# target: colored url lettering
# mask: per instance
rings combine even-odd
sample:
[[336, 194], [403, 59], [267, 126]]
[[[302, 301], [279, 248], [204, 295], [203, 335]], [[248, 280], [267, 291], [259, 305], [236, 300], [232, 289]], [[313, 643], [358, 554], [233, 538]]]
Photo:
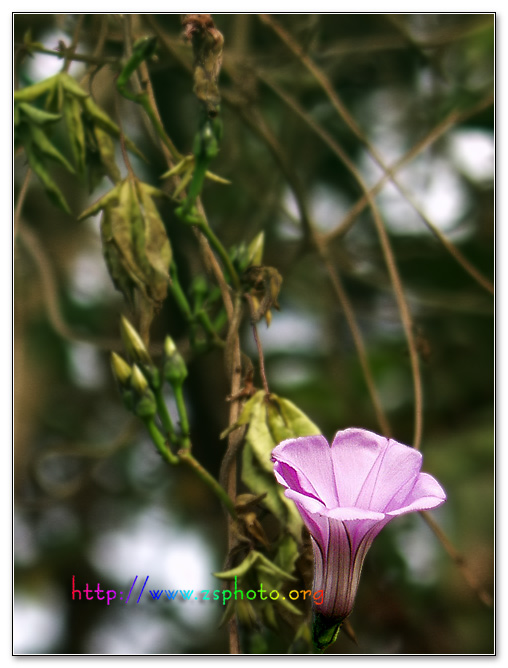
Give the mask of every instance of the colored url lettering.
[[[277, 590], [267, 591], [261, 582], [258, 590], [249, 590], [245, 592], [237, 587], [237, 576], [234, 577], [235, 585], [234, 592], [228, 589], [220, 590], [183, 590], [179, 589], [171, 590], [161, 589], [147, 590], [147, 594], [155, 601], [188, 601], [192, 600], [203, 601], [220, 601], [224, 607], [229, 600], [250, 600], [275, 601], [280, 598], [285, 600], [286, 596]], [[124, 592], [110, 589], [106, 590], [101, 588], [99, 582], [94, 590], [86, 583], [85, 588], [81, 590], [76, 588], [75, 575], [72, 579], [72, 600], [94, 600], [105, 601], [108, 606], [116, 599], [123, 602], [128, 603], [131, 598], [139, 604], [150, 576], [144, 580], [137, 598], [134, 592], [138, 577], [137, 575], [130, 586], [128, 594], [124, 600]], [[286, 594], [291, 601], [301, 599], [311, 598], [316, 605], [321, 605], [323, 601], [323, 590], [318, 590], [313, 593], [309, 590], [299, 590], [293, 589]]]

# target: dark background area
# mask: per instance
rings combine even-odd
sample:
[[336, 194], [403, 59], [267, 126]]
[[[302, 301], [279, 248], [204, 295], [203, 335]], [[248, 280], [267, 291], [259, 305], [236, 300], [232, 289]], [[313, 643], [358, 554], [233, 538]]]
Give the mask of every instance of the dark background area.
[[[136, 420], [124, 410], [109, 369], [109, 351], [121, 349], [118, 324], [124, 305], [107, 274], [101, 252], [98, 217], [77, 223], [77, 216], [108, 187], [106, 180], [90, 194], [86, 185], [56, 167], [52, 173], [72, 207], [72, 217], [54, 207], [33, 177], [22, 209], [20, 238], [15, 241], [15, 447], [14, 451], [15, 589], [15, 651], [22, 653], [227, 653], [226, 629], [218, 626], [223, 610], [214, 603], [129, 602], [71, 601], [71, 580], [126, 592], [136, 574], [139, 582], [149, 575], [153, 588], [214, 589], [221, 586], [209, 573], [221, 569], [226, 547], [224, 514], [218, 502], [193, 474], [166, 468]], [[265, 231], [265, 264], [277, 268], [284, 280], [272, 326], [259, 325], [270, 389], [296, 403], [330, 439], [338, 429], [354, 426], [380, 431], [352, 336], [324, 264], [305, 231], [294, 193], [306, 200], [313, 226], [325, 234], [337, 229], [362, 193], [351, 171], [267, 81], [281, 88], [344, 150], [370, 187], [382, 176], [363, 145], [337, 113], [321, 86], [268, 25], [254, 15], [214, 15], [225, 42], [222, 75], [224, 138], [212, 170], [233, 182], [228, 186], [207, 182], [202, 196], [211, 225], [228, 249]], [[322, 70], [362, 131], [390, 165], [456, 112], [457, 120], [396, 174], [433, 223], [486, 278], [494, 279], [493, 125], [494, 23], [492, 14], [336, 15], [273, 15]], [[386, 186], [376, 199], [394, 251], [420, 351], [424, 398], [422, 450], [425, 470], [436, 477], [448, 493], [448, 502], [433, 514], [482, 590], [493, 591], [493, 296], [460, 266], [393, 186]], [[395, 520], [377, 539], [367, 557], [352, 621], [359, 645], [342, 635], [328, 652], [342, 654], [480, 654], [493, 652], [493, 609], [482, 600], [418, 514]], [[326, 249], [354, 309], [381, 402], [397, 440], [412, 444], [415, 404], [407, 344], [371, 212], [366, 207], [346, 234], [326, 237]], [[137, 36], [161, 31], [168, 40], [149, 67], [157, 103], [168, 134], [182, 153], [190, 152], [199, 117], [190, 73], [181, 63], [191, 63], [190, 47], [181, 40], [180, 15], [133, 15], [132, 26]], [[220, 350], [190, 361], [186, 392], [195, 456], [216, 476], [226, 446], [218, 437], [228, 423], [228, 383]], [[135, 104], [115, 97], [113, 68], [103, 67], [92, 80], [93, 98], [115, 118], [119, 110], [124, 130], [150, 162], [132, 161], [141, 179], [159, 186], [166, 165]], [[18, 46], [26, 33], [52, 50], [72, 39], [78, 15], [15, 15], [14, 40]], [[118, 15], [85, 15], [76, 52], [91, 53], [104, 33], [104, 56], [122, 57], [122, 26]], [[179, 224], [168, 204], [161, 209], [185, 289], [202, 269], [193, 233]], [[15, 81], [22, 88], [61, 69], [59, 58], [15, 51]], [[187, 326], [169, 297], [151, 329], [155, 345], [169, 332], [177, 342], [185, 341]], [[268, 635], [243, 629], [245, 651], [285, 653], [288, 646], [287, 628]], [[27, 168], [22, 152], [15, 159], [15, 191], [18, 196]], [[250, 327], [243, 330], [243, 348], [256, 359]], [[85, 65], [74, 64], [70, 71], [79, 82], [85, 74]], [[278, 144], [267, 145], [265, 127]]]

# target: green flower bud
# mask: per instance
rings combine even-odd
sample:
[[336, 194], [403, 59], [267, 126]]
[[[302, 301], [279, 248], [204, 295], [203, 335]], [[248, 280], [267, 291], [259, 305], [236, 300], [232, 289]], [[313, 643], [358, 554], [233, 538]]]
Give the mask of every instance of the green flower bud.
[[182, 385], [188, 374], [186, 365], [181, 355], [178, 351], [172, 339], [168, 335], [165, 340], [164, 346], [165, 360], [163, 368], [163, 373], [164, 377], [170, 384], [179, 386]]
[[128, 385], [132, 374], [132, 370], [128, 363], [124, 360], [121, 356], [114, 352], [111, 352], [111, 365], [114, 377], [122, 388]]
[[[151, 390], [143, 373], [137, 365], [133, 365], [132, 371], [131, 382], [133, 407], [132, 410], [137, 416], [142, 418], [153, 417], [157, 414], [157, 405], [154, 393]], [[128, 398], [124, 396], [124, 401]]]
[[148, 389], [144, 395], [137, 401], [134, 408], [134, 412], [137, 416], [141, 418], [145, 418], [154, 417], [157, 412], [157, 407], [155, 397], [152, 391]]
[[247, 254], [248, 265], [260, 266], [262, 264], [262, 260], [264, 247], [264, 233], [263, 231], [258, 234], [248, 246], [246, 256]]
[[152, 367], [153, 363], [143, 341], [138, 333], [128, 320], [122, 315], [121, 322], [121, 334], [126, 349], [129, 355], [134, 361]]
[[173, 340], [170, 336], [166, 336], [164, 344], [164, 351], [166, 358], [172, 357], [177, 351], [176, 345], [175, 344]]
[[131, 384], [133, 389], [140, 395], [141, 395], [149, 389], [147, 381], [144, 375], [140, 369], [137, 365], [133, 365], [132, 369]]
[[146, 378], [151, 389], [156, 390], [160, 388], [161, 384], [160, 371], [154, 366], [150, 366], [142, 365], [141, 369]]
[[129, 412], [134, 412], [135, 405], [134, 396], [134, 392], [130, 389], [125, 389], [121, 391], [121, 395], [124, 405]]

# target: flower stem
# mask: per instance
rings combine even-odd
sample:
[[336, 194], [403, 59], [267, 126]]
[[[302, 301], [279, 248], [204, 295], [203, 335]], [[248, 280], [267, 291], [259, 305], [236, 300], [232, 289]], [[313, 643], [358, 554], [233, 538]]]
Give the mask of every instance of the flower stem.
[[240, 281], [237, 273], [226, 250], [221, 242], [207, 223], [203, 220], [197, 224], [198, 226], [209, 242], [212, 247], [216, 250], [229, 274], [231, 280], [236, 290], [240, 290]]
[[227, 509], [233, 519], [236, 519], [237, 515], [234, 503], [226, 491], [212, 475], [194, 458], [190, 451], [182, 448], [178, 453], [179, 458], [193, 469], [198, 476], [214, 493], [221, 501]]
[[169, 438], [170, 442], [175, 443], [177, 439], [175, 429], [165, 401], [160, 387], [155, 393], [158, 414], [165, 432]]
[[177, 408], [180, 420], [180, 424], [182, 433], [181, 438], [182, 449], [186, 451], [190, 451], [191, 447], [189, 421], [183, 395], [183, 384], [173, 384], [173, 390]]
[[143, 420], [153, 442], [159, 452], [168, 463], [172, 465], [179, 465], [179, 458], [171, 452], [166, 441], [156, 425], [153, 419], [150, 417]]
[[192, 310], [186, 296], [185, 295], [179, 281], [177, 268], [175, 262], [172, 260], [170, 267], [170, 274], [171, 280], [169, 283], [169, 287], [176, 302], [188, 322], [191, 322], [193, 318]]

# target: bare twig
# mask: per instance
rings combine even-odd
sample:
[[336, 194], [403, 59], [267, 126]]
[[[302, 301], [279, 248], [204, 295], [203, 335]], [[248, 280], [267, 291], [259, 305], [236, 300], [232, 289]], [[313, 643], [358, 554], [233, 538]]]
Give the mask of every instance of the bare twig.
[[14, 214], [14, 236], [16, 237], [18, 230], [22, 212], [29, 185], [32, 172], [31, 168], [28, 166], [22, 186], [18, 195], [18, 199], [16, 203]]
[[351, 304], [338, 273], [331, 261], [325, 245], [316, 235], [316, 245], [319, 253], [325, 264], [333, 288], [339, 300], [352, 335], [359, 360], [380, 429], [383, 434], [389, 438], [392, 434], [392, 430], [382, 406], [374, 381], [362, 335], [360, 330]]
[[34, 231], [21, 222], [18, 226], [18, 233], [17, 238], [29, 253], [39, 272], [42, 292], [45, 302], [48, 319], [56, 332], [65, 339], [79, 342], [88, 343], [102, 350], [122, 350], [122, 342], [118, 339], [109, 339], [83, 336], [73, 331], [64, 320], [60, 308], [58, 297], [58, 289], [50, 261], [40, 241]]
[[[445, 237], [416, 204], [414, 200], [394, 176], [394, 170], [387, 166], [373, 145], [359, 127], [347, 109], [324, 73], [303, 50], [290, 34], [268, 15], [260, 15], [261, 20], [275, 31], [280, 38], [315, 78], [329, 99], [332, 105], [350, 130], [367, 149], [375, 161], [383, 170], [388, 178], [415, 210], [436, 237], [464, 268], [484, 288], [493, 294], [493, 287], [490, 281], [484, 277], [466, 260], [449, 240]], [[315, 130], [320, 129], [318, 133], [323, 138], [328, 135], [304, 112], [308, 124]], [[334, 142], [329, 136], [325, 141], [331, 146]], [[292, 107], [296, 109], [299, 106], [295, 103]], [[285, 96], [287, 100], [289, 96]]]
[[[393, 181], [394, 175], [398, 171], [451, 127], [493, 104], [493, 97], [490, 95], [466, 112], [460, 113], [454, 110], [423, 139], [391, 166], [387, 168], [385, 174], [376, 185], [369, 190], [371, 196], [376, 195], [389, 181]], [[491, 282], [476, 269], [459, 250], [432, 222], [415, 201], [410, 193], [402, 185], [398, 184], [399, 190], [437, 239], [471, 277], [493, 295], [494, 288]], [[328, 132], [318, 124], [314, 120], [299, 104], [295, 99], [283, 90], [269, 77], [264, 74], [259, 74], [260, 78], [306, 123], [341, 160], [343, 152]], [[343, 236], [352, 226], [356, 218], [369, 204], [369, 199], [365, 193], [345, 216], [338, 227], [324, 235], [324, 240], [329, 241], [339, 236]]]
[[[241, 389], [242, 375], [241, 355], [239, 335], [242, 308], [240, 295], [236, 295], [234, 303], [230, 289], [225, 279], [223, 271], [208, 242], [203, 232], [195, 225], [193, 229], [198, 241], [203, 263], [208, 272], [213, 274], [220, 288], [223, 302], [228, 318], [229, 325], [225, 348], [225, 359], [231, 380], [231, 395], [236, 396]], [[243, 430], [235, 430], [229, 434], [227, 450], [223, 458], [219, 480], [220, 484], [225, 488], [229, 498], [234, 500], [236, 496], [236, 480], [237, 474], [235, 457], [243, 439]], [[235, 614], [228, 623], [230, 648], [230, 654], [241, 654], [237, 619]], [[169, 51], [175, 55], [171, 42], [160, 29], [156, 21], [150, 17], [146, 17], [148, 22]], [[237, 400], [230, 403], [229, 425], [233, 425], [237, 421], [241, 411], [242, 404]], [[230, 552], [235, 545], [234, 519], [228, 515], [228, 548]], [[206, 213], [199, 197], [195, 203], [199, 213], [208, 226]], [[180, 64], [191, 73], [193, 68], [189, 63], [178, 57]], [[153, 94], [150, 99], [153, 111], [160, 117]], [[173, 166], [169, 156], [165, 154], [169, 167]], [[148, 73], [145, 68], [143, 75], [146, 81]]]
[[435, 521], [429, 513], [425, 511], [420, 511], [421, 516], [439, 540], [448, 554], [461, 572], [464, 578], [483, 603], [488, 607], [492, 607], [493, 603], [492, 597], [478, 581], [476, 577], [471, 571], [464, 558], [455, 548], [449, 540], [439, 525]]
[[279, 165], [291, 188], [295, 197], [299, 211], [301, 224], [306, 237], [317, 251], [324, 261], [333, 287], [341, 303], [347, 321], [351, 331], [366, 383], [381, 431], [389, 435], [391, 431], [388, 420], [384, 412], [377, 392], [360, 330], [356, 322], [353, 310], [336, 272], [326, 252], [326, 247], [316, 230], [308, 209], [305, 195], [299, 179], [292, 167], [277, 139], [260, 115], [252, 110], [248, 111], [230, 96], [223, 94], [224, 99], [237, 110], [241, 117], [248, 125], [267, 145]]
[[70, 66], [72, 61], [72, 57], [77, 46], [79, 41], [79, 38], [84, 19], [84, 15], [82, 13], [78, 18], [75, 29], [73, 33], [72, 40], [70, 47], [66, 51], [65, 60], [62, 68], [62, 72], [68, 72]]

